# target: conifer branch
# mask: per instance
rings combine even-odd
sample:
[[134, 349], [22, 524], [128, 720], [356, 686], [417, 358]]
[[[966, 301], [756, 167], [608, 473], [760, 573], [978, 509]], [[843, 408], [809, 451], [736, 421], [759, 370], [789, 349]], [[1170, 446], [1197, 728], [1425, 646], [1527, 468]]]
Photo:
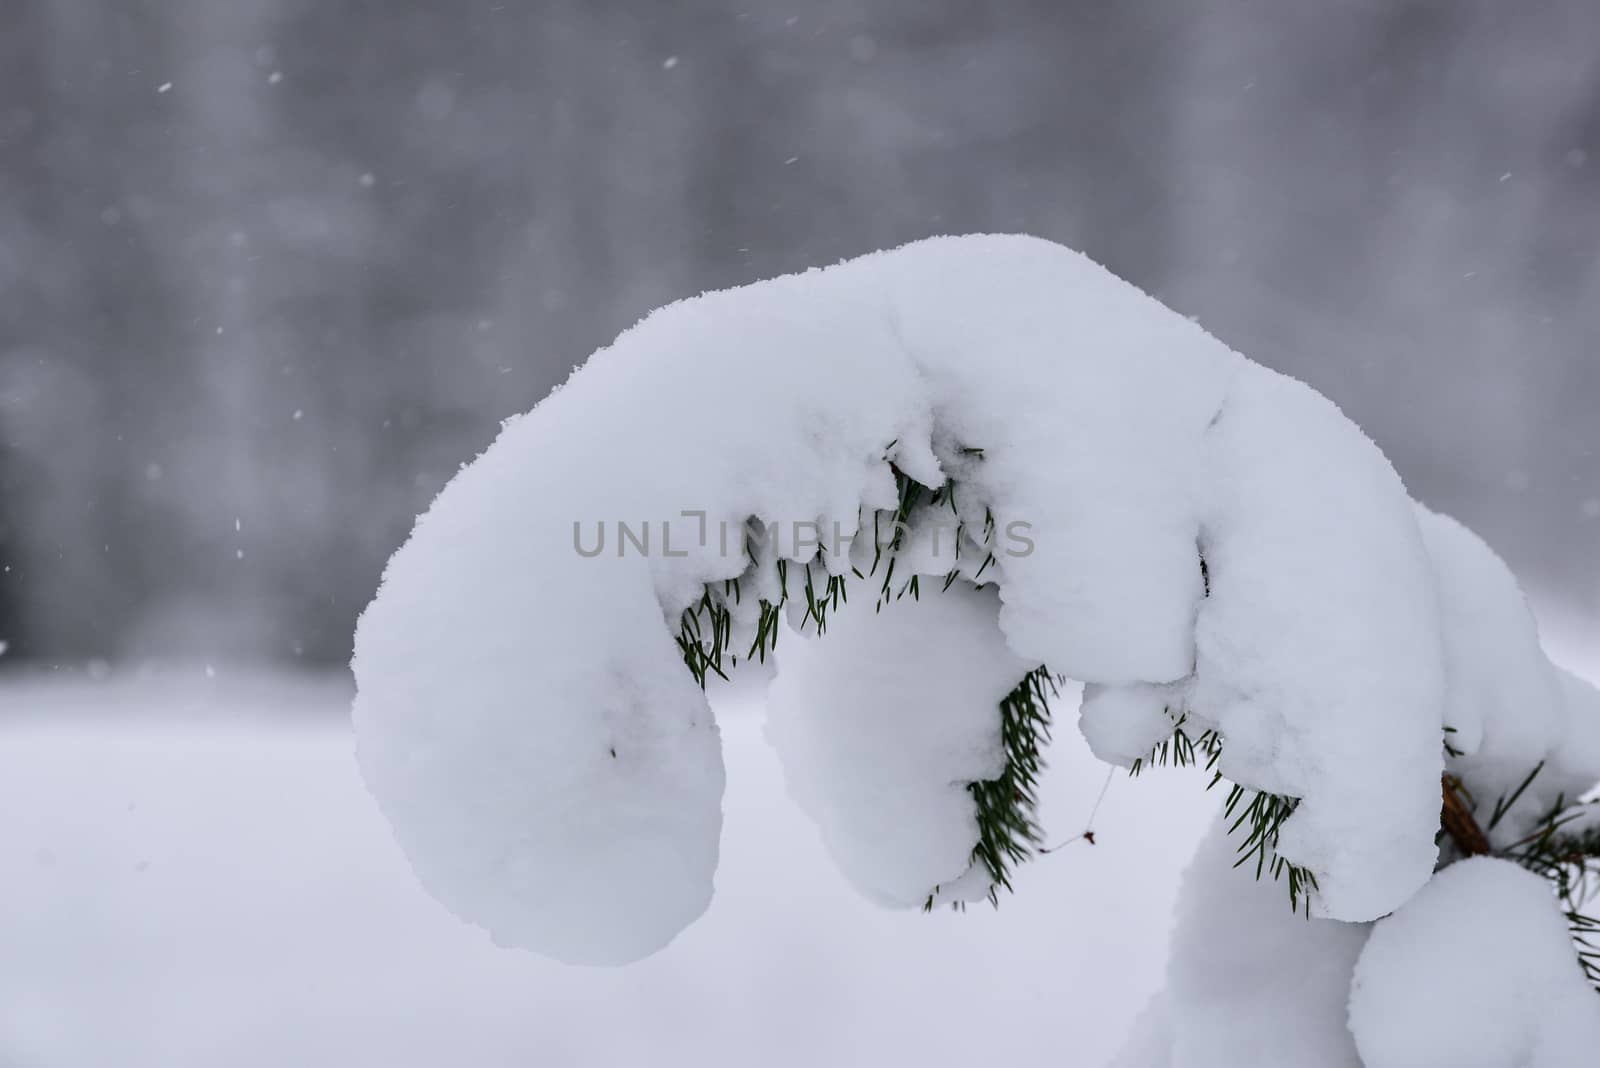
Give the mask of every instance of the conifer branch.
[[[999, 888], [1011, 889], [1011, 871], [1034, 854], [1043, 837], [1036, 819], [1038, 776], [1043, 768], [1042, 750], [1049, 738], [1049, 699], [1057, 695], [1055, 678], [1043, 664], [1026, 675], [997, 707], [1004, 764], [998, 778], [966, 784], [975, 805], [979, 834], [970, 859], [990, 877], [989, 901], [998, 906]], [[748, 568], [741, 577], [706, 585], [700, 598], [681, 612], [676, 641], [687, 669], [703, 689], [710, 674], [726, 679], [725, 667], [736, 668], [740, 656], [732, 647], [733, 613], [728, 604], [742, 604], [744, 582], [757, 583], [755, 554], [747, 548]], [[956, 510], [957, 484], [951, 479], [935, 490], [921, 485], [885, 458], [896, 483], [896, 507], [872, 514], [874, 556], [866, 575], [852, 568], [856, 579], [876, 578], [881, 567], [875, 610], [908, 594], [920, 598], [920, 575], [914, 574], [895, 585], [895, 566], [911, 516], [921, 502], [933, 507], [947, 505], [957, 517], [955, 540], [957, 561], [965, 529]], [[803, 578], [797, 577], [806, 608], [798, 626], [811, 626], [822, 636], [830, 614], [849, 600], [846, 576], [827, 574], [820, 551], [808, 561], [775, 560], [778, 600], [760, 599], [753, 643], [743, 656], [762, 661], [775, 648], [783, 610], [789, 600], [791, 567], [804, 568]], [[995, 520], [987, 508], [980, 546], [987, 550], [993, 540]], [[995, 559], [991, 550], [971, 578], [976, 586]], [[959, 566], [945, 574], [940, 592], [947, 590], [963, 574]], [[981, 461], [983, 450], [965, 447], [960, 454]], [[886, 544], [881, 536], [885, 524], [895, 532]], [[937, 887], [923, 906], [932, 909]], [[753, 516], [746, 529], [758, 526]]]
[[1443, 776], [1442, 829], [1463, 856], [1494, 856], [1513, 862], [1551, 882], [1560, 901], [1580, 967], [1589, 983], [1600, 993], [1600, 917], [1590, 916], [1586, 910], [1600, 895], [1600, 827], [1589, 820], [1594, 810], [1588, 805], [1569, 806], [1562, 795], [1535, 822], [1533, 831], [1502, 849], [1494, 850], [1487, 836], [1508, 814], [1546, 765], [1541, 760], [1513, 791], [1499, 798], [1493, 806], [1487, 831], [1476, 821], [1473, 797], [1458, 777], [1447, 773]]
[[1446, 772], [1442, 777], [1442, 793], [1441, 826], [1464, 856], [1489, 855], [1492, 851], [1487, 837], [1477, 823], [1469, 804], [1470, 798], [1460, 780]]
[[1042, 744], [1048, 743], [1050, 719], [1049, 700], [1059, 695], [1048, 668], [1042, 665], [1027, 675], [1000, 704], [1002, 745], [1006, 763], [998, 779], [967, 784], [976, 805], [980, 839], [972, 852], [972, 862], [982, 864], [990, 879], [989, 901], [997, 907], [999, 887], [1011, 890], [1010, 867], [1029, 859], [1042, 841], [1042, 831], [1036, 820], [1038, 775], [1042, 769]]

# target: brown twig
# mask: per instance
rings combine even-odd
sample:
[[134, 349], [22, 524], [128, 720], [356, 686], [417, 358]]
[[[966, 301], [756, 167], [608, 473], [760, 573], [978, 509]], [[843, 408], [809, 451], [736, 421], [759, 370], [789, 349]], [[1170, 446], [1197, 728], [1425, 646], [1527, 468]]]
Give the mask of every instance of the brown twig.
[[1441, 825], [1461, 852], [1468, 857], [1491, 854], [1491, 847], [1487, 837], [1476, 821], [1469, 806], [1462, 796], [1464, 791], [1460, 780], [1447, 773], [1442, 776], [1442, 796]]

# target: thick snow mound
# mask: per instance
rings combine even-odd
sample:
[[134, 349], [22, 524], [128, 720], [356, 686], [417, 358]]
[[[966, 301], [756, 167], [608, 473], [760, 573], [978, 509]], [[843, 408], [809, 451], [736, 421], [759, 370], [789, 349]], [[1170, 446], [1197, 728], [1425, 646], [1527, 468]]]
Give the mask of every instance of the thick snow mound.
[[[1447, 669], [1445, 724], [1451, 749], [1450, 771], [1470, 783], [1472, 794], [1488, 800], [1509, 796], [1539, 763], [1547, 759], [1566, 733], [1568, 716], [1560, 675], [1541, 647], [1537, 625], [1520, 586], [1504, 562], [1478, 536], [1454, 520], [1418, 506], [1418, 518], [1437, 577]], [[1561, 782], [1553, 767], [1535, 777], [1508, 818], [1490, 833], [1501, 847], [1519, 839], [1562, 791], [1570, 801], [1600, 777], [1600, 767], [1583, 788]]]
[[[998, 628], [1016, 658], [1103, 687], [1177, 686], [1189, 715], [1226, 735], [1225, 772], [1245, 785], [1301, 797], [1279, 849], [1318, 877], [1318, 913], [1365, 920], [1397, 907], [1425, 881], [1435, 857], [1443, 682], [1435, 600], [1420, 537], [1401, 482], [1373, 445], [1325, 399], [1236, 355], [1196, 326], [1075, 252], [1029, 237], [977, 236], [935, 240], [664, 307], [600, 352], [452, 481], [395, 557], [355, 636], [356, 722], [365, 777], [425, 884], [448, 905], [505, 941], [573, 960], [615, 962], [651, 953], [706, 908], [716, 862], [722, 776], [716, 727], [673, 642], [683, 610], [707, 595], [726, 600], [740, 645], [755, 625], [759, 598], [779, 598], [776, 566], [787, 559], [791, 609], [801, 563], [846, 574], [859, 546], [819, 556], [796, 524], [849, 538], [895, 507], [896, 471], [931, 489], [956, 482], [960, 515], [1001, 533], [983, 579], [999, 590]], [[936, 574], [950, 565], [919, 556], [905, 570]], [[747, 545], [754, 520], [778, 538]], [[905, 888], [923, 876], [908, 869], [886, 884]]]
[[1184, 684], [1163, 685], [1131, 684], [1119, 686], [1086, 686], [1080, 708], [1079, 729], [1097, 757], [1109, 763], [1125, 767], [1148, 756], [1156, 745], [1173, 734], [1178, 716], [1187, 701], [1188, 686]]
[[1349, 1007], [1349, 1024], [1366, 1068], [1410, 1068], [1428, 1063], [1455, 1068], [1578, 1068], [1594, 1064], [1600, 1045], [1600, 1002], [1582, 977], [1570, 938], [1547, 881], [1505, 861], [1477, 857], [1446, 868], [1405, 907], [1377, 924], [1356, 966]]
[[[718, 736], [703, 694], [662, 637], [659, 611], [640, 561], [602, 569], [586, 574], [568, 564], [540, 566], [551, 547], [516, 535], [542, 523], [540, 497], [520, 491], [530, 475], [513, 449], [492, 449], [453, 481], [388, 568], [383, 590], [358, 629], [354, 717], [362, 772], [425, 886], [456, 913], [487, 928], [498, 942], [532, 948], [568, 962], [621, 963], [647, 956], [705, 911], [717, 856], [723, 774]], [[615, 622], [630, 647], [614, 670], [593, 660]], [[540, 625], [549, 610], [571, 614], [559, 625]]]
[[1294, 380], [1254, 368], [1239, 378], [1207, 441], [1201, 517], [1212, 593], [1198, 609], [1198, 669], [1190, 709], [1219, 727], [1225, 740], [1219, 769], [1229, 780], [1304, 800], [1283, 828], [1277, 851], [1285, 859], [1311, 869], [1319, 883], [1313, 914], [1349, 921], [1369, 920], [1390, 911], [1426, 881], [1436, 860], [1443, 666], [1432, 578], [1409, 498], [1381, 452], [1328, 401]]
[[939, 900], [977, 900], [989, 893], [988, 875], [970, 857], [978, 834], [974, 801], [965, 784], [998, 778], [1004, 766], [998, 704], [1033, 667], [1008, 650], [995, 622], [999, 606], [993, 588], [977, 590], [960, 581], [944, 592], [893, 601], [876, 614], [873, 603], [858, 599], [830, 621], [824, 636], [787, 641], [778, 652], [779, 669], [768, 699], [768, 735], [782, 762], [791, 795], [816, 822], [836, 865], [865, 896], [891, 907], [917, 907], [935, 894]]
[[1553, 746], [1550, 758], [1554, 771], [1554, 780], [1568, 791], [1566, 795], [1569, 799], [1589, 792], [1600, 783], [1600, 690], [1587, 680], [1559, 666], [1556, 670], [1563, 699], [1564, 724], [1557, 743]]
[[[1478, 536], [1454, 520], [1418, 507], [1418, 518], [1436, 574], [1447, 668], [1445, 718], [1451, 750], [1450, 771], [1465, 782], [1484, 811], [1500, 799], [1513, 800], [1494, 827], [1484, 827], [1493, 845], [1503, 848], [1523, 839], [1560, 802], [1571, 804], [1600, 782], [1600, 696], [1593, 687], [1553, 664], [1541, 646], [1537, 624], [1515, 577], [1505, 563]], [[1493, 810], [1479, 812], [1480, 822], [1489, 823]]]

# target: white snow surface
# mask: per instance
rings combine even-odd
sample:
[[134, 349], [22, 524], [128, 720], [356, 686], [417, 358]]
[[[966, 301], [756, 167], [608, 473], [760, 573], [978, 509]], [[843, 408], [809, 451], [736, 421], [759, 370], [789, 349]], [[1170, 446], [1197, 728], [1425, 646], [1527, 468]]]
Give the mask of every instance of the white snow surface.
[[1600, 1046], [1600, 1002], [1581, 974], [1567, 930], [1547, 881], [1507, 861], [1478, 857], [1447, 867], [1397, 913], [1377, 923], [1357, 963], [1349, 1001], [1349, 1025], [1366, 1068], [1409, 1068], [1433, 1064], [1464, 1068], [1582, 1068], [1595, 1063]]
[[851, 883], [867, 897], [890, 907], [916, 907], [935, 894], [938, 901], [979, 900], [989, 893], [989, 875], [970, 860], [978, 833], [974, 802], [964, 784], [998, 778], [1004, 767], [997, 706], [1032, 667], [1009, 650], [995, 624], [1000, 604], [994, 590], [957, 582], [948, 591], [892, 601], [876, 612], [871, 601], [859, 598], [832, 617], [823, 636], [788, 637], [777, 650], [778, 672], [768, 694], [768, 736], [783, 765], [790, 794], [816, 822], [832, 858]]
[[1564, 668], [1557, 668], [1565, 715], [1564, 727], [1549, 757], [1554, 779], [1566, 793], [1568, 799], [1590, 793], [1600, 784], [1600, 690], [1588, 680]]
[[1107, 1068], [1173, 1068], [1173, 1034], [1170, 1005], [1165, 991], [1154, 995], [1134, 1020], [1119, 1051], [1107, 1064]]
[[[814, 1068], [818, 1065], [1052, 1064], [1068, 1046], [1075, 1064], [1101, 1065], [1160, 978], [1164, 920], [1171, 912], [1182, 859], [1204, 826], [1195, 777], [1168, 773], [1113, 784], [1096, 818], [1097, 845], [1077, 844], [1016, 872], [1019, 893], [999, 910], [889, 912], [864, 901], [832, 871], [816, 831], [785, 795], [781, 770], [763, 736], [760, 708], [715, 698], [730, 767], [717, 908], [660, 954], [629, 969], [585, 969], [494, 946], [482, 931], [455, 919], [420, 888], [358, 775], [347, 717], [349, 687], [337, 680], [245, 679], [219, 664], [215, 680], [194, 669], [191, 681], [0, 682], [0, 1064], [22, 1068], [321, 1068], [533, 1065], [551, 1068]], [[1052, 747], [1041, 818], [1068, 833], [1081, 828], [1104, 779], [1099, 766], [1069, 730]]]
[[[1428, 563], [1404, 488], [1378, 450], [1323, 397], [1241, 358], [1193, 324], [1079, 254], [1035, 238], [976, 236], [933, 239], [835, 266], [684, 301], [656, 312], [599, 353], [450, 482], [393, 560], [356, 633], [356, 721], [363, 773], [423, 882], [439, 899], [501, 940], [575, 962], [618, 963], [656, 952], [708, 906], [716, 864], [723, 774], [716, 723], [672, 642], [681, 609], [750, 566], [739, 533], [753, 516], [781, 532], [801, 521], [849, 532], [895, 502], [890, 462], [931, 488], [956, 478], [965, 514], [990, 510], [999, 531], [1025, 530], [1032, 552], [995, 553], [1000, 630], [1015, 656], [1098, 686], [1184, 686], [1190, 718], [1226, 735], [1223, 771], [1241, 783], [1302, 797], [1279, 848], [1317, 874], [1317, 914], [1367, 920], [1401, 905], [1434, 865], [1443, 702], [1442, 646]], [[619, 552], [618, 520], [650, 526], [651, 553]], [[596, 557], [580, 556], [574, 536], [606, 522], [612, 538]], [[771, 567], [745, 578], [775, 594]], [[819, 768], [799, 777], [837, 784], [844, 776]], [[1204, 597], [1200, 553], [1210, 565], [1210, 597]], [[738, 626], [749, 627], [752, 598], [743, 598]]]
[[1136, 1022], [1114, 1068], [1236, 1068], [1243, 1065], [1270, 1065], [1297, 1068], [1363, 1068], [1345, 1021], [1352, 970], [1371, 926], [1311, 918], [1289, 911], [1283, 886], [1234, 868], [1236, 843], [1227, 834], [1227, 822], [1218, 822], [1204, 839], [1182, 882], [1165, 990]]

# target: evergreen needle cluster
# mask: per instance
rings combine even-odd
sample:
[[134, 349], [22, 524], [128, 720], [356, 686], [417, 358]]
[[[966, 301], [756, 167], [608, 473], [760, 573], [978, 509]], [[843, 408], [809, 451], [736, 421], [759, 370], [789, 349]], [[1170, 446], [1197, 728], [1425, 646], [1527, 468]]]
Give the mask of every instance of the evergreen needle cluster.
[[[706, 586], [700, 598], [682, 612], [676, 641], [687, 668], [703, 688], [709, 674], [723, 678], [741, 659], [762, 661], [776, 647], [781, 622], [793, 596], [805, 600], [799, 624], [824, 634], [830, 614], [848, 601], [848, 578], [876, 584], [876, 610], [905, 596], [920, 598], [921, 584], [919, 575], [896, 577], [896, 561], [904, 543], [906, 526], [918, 506], [956, 508], [958, 485], [953, 480], [934, 490], [921, 484], [890, 463], [897, 488], [895, 509], [873, 512], [874, 558], [865, 571], [853, 566], [848, 576], [830, 574], [820, 554], [805, 562], [775, 560], [777, 599], [761, 598], [753, 639], [747, 647], [734, 642], [734, 609], [757, 582], [755, 553], [747, 546], [748, 567], [742, 576]], [[1043, 838], [1036, 819], [1038, 778], [1043, 766], [1042, 751], [1049, 738], [1050, 699], [1057, 695], [1056, 681], [1043, 664], [1022, 678], [997, 709], [1005, 765], [995, 779], [966, 784], [974, 802], [979, 833], [971, 857], [990, 878], [989, 900], [997, 906], [1000, 887], [1011, 889], [1011, 869], [1030, 858]], [[972, 537], [985, 550], [970, 578], [978, 586], [993, 563], [993, 514], [985, 508], [983, 528]], [[958, 566], [944, 576], [941, 593], [964, 574]], [[966, 527], [957, 515], [956, 542], [958, 558]], [[982, 461], [982, 450], [967, 448], [962, 456]], [[935, 895], [930, 895], [924, 906], [931, 909]], [[756, 519], [746, 525], [753, 531]]]
[[[1236, 850], [1235, 867], [1245, 867], [1253, 860], [1257, 880], [1269, 873], [1274, 881], [1286, 880], [1291, 909], [1309, 915], [1310, 892], [1318, 888], [1315, 876], [1308, 868], [1290, 863], [1276, 852], [1281, 826], [1294, 811], [1299, 799], [1254, 790], [1235, 784], [1230, 789], [1224, 807], [1224, 818], [1231, 819], [1229, 834], [1245, 833]], [[1176, 714], [1173, 734], [1156, 745], [1148, 757], [1135, 760], [1128, 771], [1137, 777], [1146, 765], [1186, 767], [1201, 766], [1213, 774], [1205, 789], [1210, 790], [1224, 780], [1216, 767], [1222, 754], [1223, 737], [1211, 727], [1192, 737], [1187, 729], [1187, 713]]]

